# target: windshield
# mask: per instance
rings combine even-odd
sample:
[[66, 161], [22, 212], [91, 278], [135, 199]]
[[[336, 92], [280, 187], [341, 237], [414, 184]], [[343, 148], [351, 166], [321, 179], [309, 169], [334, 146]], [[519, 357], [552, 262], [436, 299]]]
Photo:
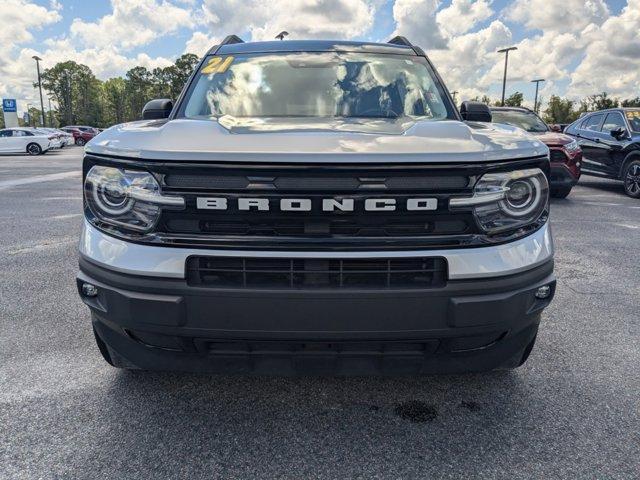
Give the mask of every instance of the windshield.
[[631, 129], [633, 132], [640, 133], [640, 109], [638, 110], [629, 110], [625, 111], [625, 113]]
[[207, 118], [228, 115], [236, 117], [337, 117], [394, 118], [402, 116], [412, 116], [435, 120], [455, 117], [449, 103], [444, 101], [445, 94], [428, 63], [423, 57], [382, 54], [322, 52], [247, 54], [231, 56], [213, 56], [204, 62], [197, 79], [187, 96], [182, 112], [184, 116], [192, 118]]
[[492, 122], [505, 124], [521, 128], [528, 132], [537, 133], [547, 132], [549, 130], [546, 124], [535, 114], [531, 112], [518, 111], [514, 110], [492, 110]]

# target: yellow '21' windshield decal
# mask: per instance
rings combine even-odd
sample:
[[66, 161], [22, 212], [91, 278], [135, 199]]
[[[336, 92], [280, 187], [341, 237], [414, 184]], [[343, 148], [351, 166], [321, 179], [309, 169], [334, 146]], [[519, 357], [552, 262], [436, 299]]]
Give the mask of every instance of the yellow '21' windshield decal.
[[207, 75], [220, 73], [224, 73], [234, 61], [234, 56], [229, 56], [225, 58], [216, 56], [210, 59], [207, 63], [201, 70], [201, 74]]

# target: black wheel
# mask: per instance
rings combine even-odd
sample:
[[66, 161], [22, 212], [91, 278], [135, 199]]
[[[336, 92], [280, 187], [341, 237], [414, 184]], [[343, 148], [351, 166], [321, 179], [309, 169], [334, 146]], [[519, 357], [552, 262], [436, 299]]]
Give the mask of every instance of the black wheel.
[[554, 198], [563, 199], [567, 197], [570, 193], [572, 189], [572, 187], [560, 187], [551, 190], [551, 196]]
[[80, 146], [84, 146], [86, 143], [86, 142], [83, 138], [79, 137], [81, 138], [76, 139], [76, 145]]
[[632, 160], [625, 168], [623, 174], [623, 178], [625, 193], [629, 196], [633, 198], [640, 198], [640, 160]]
[[42, 152], [42, 148], [36, 143], [29, 143], [26, 148], [26, 152], [30, 155], [40, 155]]

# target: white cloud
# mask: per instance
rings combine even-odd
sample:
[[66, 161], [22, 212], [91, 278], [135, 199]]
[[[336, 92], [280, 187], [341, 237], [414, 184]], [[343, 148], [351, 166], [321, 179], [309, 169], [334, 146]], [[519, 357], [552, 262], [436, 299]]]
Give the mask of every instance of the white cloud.
[[249, 32], [252, 40], [271, 40], [282, 30], [288, 31], [292, 39], [325, 38], [345, 39], [364, 34], [372, 27], [375, 11], [373, 2], [362, 0], [229, 0], [222, 2], [218, 0], [204, 0], [202, 7], [202, 19], [214, 36], [222, 38], [227, 34]]
[[[568, 78], [568, 66], [577, 60], [581, 54], [583, 48], [579, 40], [575, 35], [568, 33], [559, 34], [546, 31], [544, 34], [525, 39], [515, 44], [518, 49], [509, 53], [509, 64], [508, 77], [510, 82], [517, 81], [529, 82], [535, 78], [543, 78], [556, 81]], [[491, 69], [481, 78], [481, 83], [487, 85], [501, 82], [504, 67], [503, 60], [505, 55], [496, 53], [492, 56]], [[506, 42], [501, 46], [507, 46]]]
[[436, 20], [436, 15], [437, 11], [440, 6], [440, 0], [396, 0], [393, 7], [393, 16], [396, 23], [396, 28], [393, 35], [401, 35], [409, 38], [411, 42], [417, 44], [426, 49], [439, 49], [446, 48], [447, 42]]
[[571, 74], [570, 90], [573, 95], [580, 96], [606, 91], [614, 96], [629, 97], [635, 97], [640, 95], [640, 0], [628, 0], [628, 4], [619, 15], [608, 18], [599, 29], [592, 29], [587, 32], [585, 41], [586, 47], [584, 59]]
[[74, 19], [70, 29], [71, 36], [83, 42], [85, 46], [106, 47], [120, 47], [126, 49], [147, 44], [161, 36], [172, 34], [182, 27], [191, 27], [195, 25], [190, 9], [180, 7], [166, 0], [111, 0], [112, 13], [104, 16], [95, 22], [87, 22], [78, 18]]
[[3, 47], [4, 55], [15, 45], [33, 40], [33, 36], [30, 30], [36, 29], [40, 29], [50, 24], [58, 22], [61, 18], [60, 14], [54, 9], [50, 10], [45, 7], [37, 5], [35, 3], [24, 0], [3, 0], [0, 9], [0, 44]]
[[204, 56], [211, 47], [217, 44], [220, 40], [212, 37], [205, 33], [199, 31], [195, 31], [192, 35], [190, 39], [186, 43], [184, 53], [191, 53], [195, 54], [199, 56]]
[[453, 0], [450, 6], [439, 11], [436, 15], [436, 20], [439, 26], [446, 36], [451, 36], [463, 34], [473, 29], [478, 23], [488, 19], [495, 13], [491, 7], [492, 0]]
[[447, 50], [433, 50], [428, 53], [445, 82], [452, 89], [473, 88], [477, 89], [480, 95], [486, 93], [487, 84], [481, 81], [482, 74], [496, 62], [495, 50], [511, 41], [511, 31], [500, 20], [495, 20], [485, 28], [478, 31], [450, 38]]
[[604, 0], [515, 0], [511, 6], [506, 8], [506, 19], [522, 24], [529, 29], [538, 29], [547, 32], [577, 32], [592, 24], [600, 24], [605, 21], [609, 14], [609, 10]]

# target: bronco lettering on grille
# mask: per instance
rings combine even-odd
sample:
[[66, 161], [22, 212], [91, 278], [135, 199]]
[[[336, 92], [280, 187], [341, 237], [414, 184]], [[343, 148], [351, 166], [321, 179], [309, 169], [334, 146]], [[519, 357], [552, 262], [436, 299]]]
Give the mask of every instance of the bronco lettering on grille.
[[[268, 198], [244, 198], [230, 199], [223, 197], [197, 197], [197, 209], [212, 210], [226, 210], [233, 208], [242, 211], [268, 211], [273, 208], [281, 211], [304, 212], [312, 211], [313, 203], [312, 199], [304, 198], [284, 198], [275, 203], [278, 207], [274, 207]], [[435, 198], [409, 198], [401, 206], [395, 198], [369, 198], [361, 201], [364, 211], [395, 211], [402, 208], [408, 211], [432, 211], [437, 209], [439, 201]], [[324, 212], [333, 212], [338, 211], [353, 212], [357, 206], [354, 198], [323, 198], [318, 201], [318, 209]]]

